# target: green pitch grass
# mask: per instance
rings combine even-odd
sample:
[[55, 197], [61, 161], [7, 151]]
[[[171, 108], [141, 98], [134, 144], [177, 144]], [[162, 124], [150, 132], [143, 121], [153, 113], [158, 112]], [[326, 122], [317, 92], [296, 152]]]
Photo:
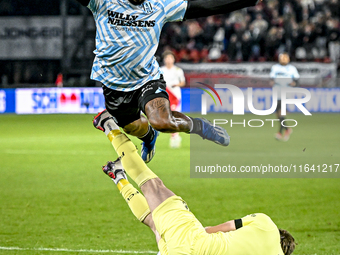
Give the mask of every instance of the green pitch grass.
[[[0, 254], [33, 254], [120, 254], [113, 251], [121, 250], [129, 254], [135, 254], [127, 251], [146, 252], [143, 254], [153, 254], [157, 249], [152, 232], [135, 219], [110, 179], [101, 172], [101, 166], [108, 160], [114, 160], [116, 155], [104, 134], [94, 129], [91, 123], [92, 115], [51, 115], [29, 116], [0, 115]], [[204, 225], [213, 225], [255, 212], [262, 212], [268, 214], [280, 228], [289, 229], [299, 244], [294, 254], [340, 254], [340, 220], [339, 216], [340, 204], [340, 179], [318, 179], [298, 178], [292, 179], [240, 178], [196, 179], [190, 178], [190, 140], [188, 135], [183, 135], [183, 146], [179, 149], [168, 148], [169, 134], [161, 134], [157, 143], [157, 154], [149, 165], [164, 181], [167, 186], [186, 200], [190, 208]], [[275, 141], [273, 137], [276, 129], [268, 126], [256, 129], [226, 126], [232, 138], [230, 146], [222, 149], [227, 151], [226, 156], [232, 164], [259, 164], [270, 158], [278, 158], [277, 162], [322, 164], [327, 163], [340, 163], [340, 116], [336, 114], [315, 114], [309, 118], [299, 115], [290, 115], [300, 122], [287, 143]], [[207, 141], [202, 141], [202, 156], [212, 145]], [[136, 145], [140, 148], [140, 141], [133, 139]]]

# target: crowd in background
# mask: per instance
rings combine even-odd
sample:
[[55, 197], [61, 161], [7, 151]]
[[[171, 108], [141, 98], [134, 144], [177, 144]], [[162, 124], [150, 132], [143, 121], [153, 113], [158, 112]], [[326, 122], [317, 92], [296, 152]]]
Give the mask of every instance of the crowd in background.
[[[53, 1], [35, 0], [0, 0], [0, 16], [41, 16], [56, 15], [60, 15], [61, 4], [60, 0]], [[80, 9], [81, 5], [74, 0], [69, 0], [67, 4], [67, 10], [69, 15], [77, 15], [81, 13]]]
[[309, 61], [338, 62], [340, 51], [340, 0], [266, 0], [255, 7], [241, 10], [230, 14], [185, 21], [181, 23], [170, 23], [165, 26], [161, 38], [159, 53], [166, 49], [171, 49], [176, 52], [177, 60], [182, 62], [233, 61], [269, 61], [276, 60], [278, 53], [285, 51], [289, 53], [294, 60]]
[[[289, 53], [294, 60], [310, 61], [339, 62], [340, 42], [340, 0], [263, 0], [259, 5], [229, 14], [186, 21], [179, 23], [168, 23], [164, 27], [157, 55], [160, 56], [165, 49], [173, 50], [176, 54], [177, 60], [182, 62], [233, 61], [269, 61], [276, 60], [278, 53], [285, 51]], [[0, 5], [0, 16], [24, 15], [28, 16], [41, 15], [60, 15], [60, 1], [30, 0], [29, 4], [23, 0], [1, 0]], [[75, 0], [68, 0], [68, 14], [75, 15], [80, 14], [80, 6]]]
[[[276, 61], [279, 53], [288, 52], [292, 60], [299, 61], [336, 62], [340, 68], [340, 0], [264, 0], [255, 7], [245, 9], [228, 14], [174, 23], [168, 23], [164, 26], [156, 56], [161, 62], [161, 55], [166, 50], [172, 50], [176, 57], [177, 62], [188, 62], [192, 63], [209, 62]], [[60, 61], [36, 60], [22, 62], [24, 61], [0, 61], [0, 68], [1, 84], [10, 83], [45, 82], [50, 83], [60, 71]], [[35, 16], [60, 15], [61, 1], [25, 0], [0, 0], [0, 16]], [[68, 0], [67, 11], [69, 15], [80, 15], [82, 7], [74, 0]], [[39, 74], [47, 72], [51, 74], [43, 77]], [[33, 71], [37, 69], [41, 71]]]

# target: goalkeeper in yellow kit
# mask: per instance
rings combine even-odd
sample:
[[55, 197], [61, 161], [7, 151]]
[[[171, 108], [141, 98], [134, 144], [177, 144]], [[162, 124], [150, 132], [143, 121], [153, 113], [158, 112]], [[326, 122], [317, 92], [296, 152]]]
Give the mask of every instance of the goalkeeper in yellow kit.
[[[267, 215], [260, 213], [251, 214], [240, 219], [229, 221], [216, 226], [204, 228], [191, 211], [181, 197], [177, 196], [163, 184], [156, 174], [149, 169], [138, 154], [135, 146], [126, 135], [122, 133], [110, 115], [104, 111], [95, 117], [93, 123], [96, 128], [104, 131], [115, 149], [119, 157], [116, 161], [107, 163], [103, 168], [104, 173], [111, 177], [133, 213], [139, 220], [151, 228], [155, 235], [161, 255], [249, 255], [288, 255], [292, 253], [295, 247], [295, 240], [287, 231], [279, 229]], [[141, 189], [143, 195], [128, 181], [125, 171]]]

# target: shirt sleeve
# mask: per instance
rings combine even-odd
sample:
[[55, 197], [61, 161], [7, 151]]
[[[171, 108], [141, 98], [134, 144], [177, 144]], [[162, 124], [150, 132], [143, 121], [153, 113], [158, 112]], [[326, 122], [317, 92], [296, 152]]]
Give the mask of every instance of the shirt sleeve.
[[188, 5], [187, 1], [183, 0], [164, 0], [165, 17], [165, 21], [167, 22], [182, 21], [184, 18], [185, 13]]
[[242, 220], [242, 226], [246, 226], [252, 223], [255, 219], [257, 215], [258, 214], [250, 214], [252, 215], [248, 215], [244, 217], [240, 220]]
[[185, 78], [184, 71], [180, 68], [179, 67], [177, 71], [180, 82], [185, 82]]
[[94, 15], [97, 11], [99, 6], [99, 2], [102, 0], [90, 0], [89, 4], [87, 6], [88, 10], [89, 8], [90, 10]]
[[293, 69], [294, 73], [293, 71], [293, 77], [291, 77], [295, 80], [297, 80], [301, 77], [300, 76], [298, 72], [296, 67], [294, 66], [293, 65]]
[[275, 79], [276, 77], [275, 70], [275, 66], [276, 65], [272, 66], [270, 73], [270, 77], [271, 79]]
[[260, 218], [267, 218], [269, 217], [261, 213], [254, 213], [243, 217], [240, 219], [234, 220], [236, 229], [238, 229], [245, 226], [252, 224], [254, 221], [259, 219]]

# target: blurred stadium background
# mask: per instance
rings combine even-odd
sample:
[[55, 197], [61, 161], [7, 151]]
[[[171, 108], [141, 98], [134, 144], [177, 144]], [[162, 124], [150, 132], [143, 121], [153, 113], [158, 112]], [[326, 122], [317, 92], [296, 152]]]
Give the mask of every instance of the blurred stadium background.
[[[152, 234], [134, 219], [119, 194], [100, 171], [100, 165], [116, 156], [103, 134], [92, 129], [90, 113], [99, 112], [104, 106], [100, 85], [89, 79], [93, 58], [95, 27], [90, 12], [73, 0], [46, 1], [0, 0], [0, 114], [0, 134], [0, 254], [154, 254], [157, 250]], [[184, 69], [188, 86], [182, 90], [183, 97], [182, 110], [189, 112], [189, 87], [198, 80], [210, 84], [227, 81], [240, 87], [257, 87], [257, 109], [264, 109], [270, 100], [268, 92], [270, 67], [277, 61], [278, 54], [284, 51], [289, 53], [301, 76], [300, 86], [309, 88], [315, 101], [307, 107], [313, 114], [313, 118], [306, 118], [297, 112], [290, 115], [300, 123], [288, 143], [278, 143], [273, 137], [275, 131], [268, 127], [257, 129], [234, 127], [229, 130], [233, 140], [225, 155], [235, 164], [251, 163], [258, 164], [270, 158], [277, 163], [316, 164], [340, 164], [339, 133], [340, 91], [339, 71], [340, 63], [340, 0], [265, 0], [258, 6], [223, 15], [168, 24], [164, 27], [156, 57], [161, 61], [162, 51], [169, 49], [175, 53], [177, 64]], [[194, 179], [190, 178], [190, 138], [184, 135], [182, 148], [175, 150], [168, 148], [169, 136], [163, 133], [158, 140], [157, 155], [150, 165], [170, 188], [187, 200], [190, 208], [205, 225], [211, 225], [254, 212], [266, 212], [281, 227], [291, 230], [299, 244], [295, 254], [340, 254], [339, 179]], [[219, 112], [218, 118], [231, 118], [230, 105], [215, 108], [211, 101], [211, 111]], [[136, 146], [140, 142], [134, 138]]]
[[[177, 23], [169, 23], [164, 27], [157, 55], [159, 61], [163, 50], [170, 49], [175, 52], [177, 61], [183, 63], [228, 63], [276, 61], [279, 53], [285, 51], [289, 53], [293, 61], [321, 63], [333, 63], [339, 71], [340, 49], [340, 24], [339, 20], [340, 10], [340, 4], [338, 0], [265, 0], [261, 5], [228, 14]], [[46, 2], [37, 0], [28, 1], [18, 0], [1, 0], [0, 5], [0, 40], [1, 44], [0, 53], [0, 74], [2, 87], [35, 86], [53, 86], [57, 79], [58, 74], [64, 74], [63, 86], [96, 86], [88, 79], [93, 57], [95, 27], [90, 11], [82, 7], [74, 0], [63, 0]], [[237, 71], [229, 70], [231, 74]]]

